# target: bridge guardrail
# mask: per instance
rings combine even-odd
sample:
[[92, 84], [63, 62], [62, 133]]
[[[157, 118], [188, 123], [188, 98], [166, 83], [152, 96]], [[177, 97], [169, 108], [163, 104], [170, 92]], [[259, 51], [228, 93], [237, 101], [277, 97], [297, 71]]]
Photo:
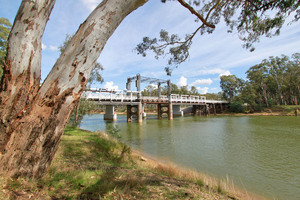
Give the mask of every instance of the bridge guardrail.
[[85, 91], [85, 95], [86, 99], [99, 101], [103, 101], [108, 102], [106, 101], [115, 102], [134, 102], [138, 100], [140, 94], [140, 99], [149, 100], [165, 100], [163, 101], [169, 100], [173, 103], [185, 103], [189, 104], [196, 103], [228, 103], [227, 101], [215, 100], [207, 100], [205, 96], [187, 95], [171, 94], [170, 99], [165, 95], [161, 95], [160, 97], [146, 96], [141, 96], [141, 92], [135, 91], [119, 90], [107, 91], [95, 90], [91, 90], [86, 92]]

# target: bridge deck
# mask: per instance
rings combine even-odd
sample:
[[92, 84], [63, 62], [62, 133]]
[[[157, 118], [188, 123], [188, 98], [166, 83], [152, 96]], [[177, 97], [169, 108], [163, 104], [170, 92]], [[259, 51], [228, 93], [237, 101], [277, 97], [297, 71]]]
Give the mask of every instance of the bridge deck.
[[228, 102], [227, 101], [215, 100], [207, 100], [205, 96], [184, 95], [172, 94], [169, 98], [166, 96], [155, 97], [147, 96], [141, 96], [140, 92], [130, 91], [112, 91], [108, 92], [94, 91], [90, 91], [85, 93], [86, 98], [87, 100], [98, 101], [100, 105], [101, 104], [105, 105], [109, 104], [110, 105], [133, 105], [137, 104], [141, 101], [142, 103], [151, 104], [157, 104], [170, 103], [170, 102], [175, 105], [194, 105], [215, 104], [227, 104]]

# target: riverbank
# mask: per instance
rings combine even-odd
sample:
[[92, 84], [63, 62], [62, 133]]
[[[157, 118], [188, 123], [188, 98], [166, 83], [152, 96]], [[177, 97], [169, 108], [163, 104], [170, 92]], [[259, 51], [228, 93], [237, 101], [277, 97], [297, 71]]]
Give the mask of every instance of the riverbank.
[[117, 141], [106, 134], [101, 132], [91, 132], [72, 127], [67, 127], [56, 155], [46, 175], [41, 180], [32, 180], [20, 178], [15, 180], [6, 178], [0, 176], [0, 199], [258, 199], [258, 197], [235, 189], [231, 185], [228, 180], [220, 181], [197, 173], [190, 170], [180, 169], [171, 164], [161, 163], [156, 161], [148, 156], [143, 155], [139, 152], [131, 151], [129, 147]]
[[296, 114], [296, 110], [298, 110], [298, 114], [296, 115], [299, 115], [300, 105], [279, 105], [277, 106], [273, 106], [269, 108], [266, 108], [261, 111], [250, 112], [240, 113], [224, 112], [226, 113], [218, 114], [219, 115], [224, 115], [243, 116], [295, 116]]

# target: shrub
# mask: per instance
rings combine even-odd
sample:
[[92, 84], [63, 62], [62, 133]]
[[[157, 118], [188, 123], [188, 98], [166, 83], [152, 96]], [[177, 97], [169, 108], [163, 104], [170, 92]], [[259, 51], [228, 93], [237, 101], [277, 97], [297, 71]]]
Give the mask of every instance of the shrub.
[[238, 113], [242, 113], [245, 112], [245, 109], [242, 103], [238, 102], [233, 102], [231, 103], [230, 104], [230, 112]]

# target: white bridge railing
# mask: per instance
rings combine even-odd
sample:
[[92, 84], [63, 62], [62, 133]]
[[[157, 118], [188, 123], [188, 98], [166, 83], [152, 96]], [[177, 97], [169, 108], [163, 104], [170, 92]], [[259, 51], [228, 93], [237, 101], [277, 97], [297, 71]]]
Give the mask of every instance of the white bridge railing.
[[227, 103], [226, 101], [216, 100], [206, 100], [206, 97], [204, 96], [187, 95], [171, 94], [170, 99], [165, 95], [161, 95], [160, 97], [146, 96], [141, 96], [141, 92], [135, 91], [120, 90], [106, 91], [94, 89], [90, 89], [92, 90], [86, 91], [84, 92], [83, 97], [87, 99], [87, 100], [91, 100], [103, 102], [134, 102], [138, 100], [138, 96], [140, 96], [140, 100], [141, 99], [145, 101], [169, 101], [169, 100], [173, 103], [223, 103]]

